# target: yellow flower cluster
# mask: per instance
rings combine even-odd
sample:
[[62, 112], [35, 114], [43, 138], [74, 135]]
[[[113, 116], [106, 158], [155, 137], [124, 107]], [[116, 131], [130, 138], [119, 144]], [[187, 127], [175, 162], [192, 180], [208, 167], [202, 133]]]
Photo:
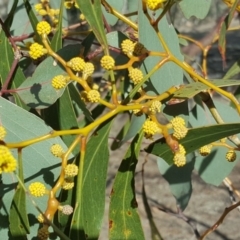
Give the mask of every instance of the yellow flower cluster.
[[75, 177], [78, 173], [78, 166], [77, 166], [74, 164], [67, 164], [67, 165], [64, 170], [65, 176], [67, 178]]
[[51, 83], [53, 88], [58, 89], [56, 90], [61, 89], [65, 87], [66, 87], [67, 83], [68, 83], [69, 77], [67, 77], [62, 75], [58, 75], [53, 78]]
[[69, 178], [65, 179], [62, 185], [62, 188], [65, 190], [69, 190], [73, 188], [74, 186], [74, 182], [72, 178]]
[[51, 153], [56, 157], [61, 157], [63, 155], [64, 151], [62, 147], [60, 146], [62, 145], [57, 144], [53, 144], [50, 149]]
[[44, 195], [46, 193], [46, 189], [45, 185], [39, 182], [33, 182], [35, 183], [31, 183], [29, 186], [29, 188], [30, 194], [36, 197], [40, 197]]
[[55, 9], [51, 8], [50, 4], [49, 6], [49, 1], [48, 1], [44, 0], [46, 1], [41, 1], [41, 3], [38, 3], [34, 5], [36, 12], [41, 16], [46, 16], [48, 15], [51, 19], [51, 21], [55, 24], [59, 23], [58, 22], [57, 16], [59, 15], [60, 11], [59, 9]]
[[127, 39], [123, 40], [121, 44], [121, 48], [124, 54], [131, 56], [132, 56], [134, 50], [135, 44], [136, 43], [133, 43], [130, 39]]
[[77, 71], [82, 71], [84, 68], [86, 63], [85, 62], [82, 58], [78, 57], [74, 57], [76, 58], [73, 58], [69, 61], [67, 62], [67, 66], [71, 68], [72, 70]]
[[31, 43], [29, 54], [32, 59], [37, 59], [41, 57], [46, 54], [47, 54], [47, 50], [41, 45], [37, 43], [33, 43], [32, 45]]
[[174, 118], [170, 121], [172, 125], [174, 131], [173, 136], [177, 139], [179, 140], [183, 138], [187, 135], [188, 130], [185, 126], [185, 122], [183, 118], [179, 117], [176, 117]]
[[17, 163], [16, 159], [15, 159], [10, 151], [6, 146], [2, 145], [0, 145], [0, 174], [4, 173], [3, 172], [7, 173], [15, 171], [17, 167]]
[[106, 70], [111, 70], [113, 69], [115, 65], [115, 61], [111, 56], [107, 55], [105, 56], [103, 56], [100, 61], [101, 66]]
[[153, 11], [154, 11], [160, 8], [163, 8], [164, 5], [162, 4], [167, 0], [146, 0], [146, 4], [149, 9]]
[[36, 29], [39, 35], [46, 34], [48, 35], [51, 31], [51, 27], [49, 23], [45, 21], [42, 21], [38, 23], [36, 27]]
[[157, 133], [160, 133], [161, 131], [161, 130], [158, 126], [156, 122], [152, 121], [149, 119], [147, 119], [144, 123], [142, 127], [143, 129], [144, 134], [145, 132], [145, 137], [148, 138], [152, 138], [153, 135]]
[[87, 96], [86, 96], [88, 101], [94, 103], [100, 102], [99, 101], [101, 96], [99, 92], [96, 90], [89, 90], [91, 91], [87, 92]]
[[186, 153], [185, 148], [180, 144], [179, 143], [179, 148], [178, 153], [177, 151], [174, 155], [173, 161], [174, 163], [177, 167], [181, 167], [185, 165], [186, 163], [186, 155], [185, 157]]
[[132, 80], [135, 85], [136, 85], [141, 82], [143, 78], [143, 74], [142, 71], [137, 68], [131, 68], [129, 71], [129, 76], [131, 80]]
[[4, 127], [2, 126], [0, 126], [0, 140], [3, 140], [4, 139], [6, 135], [6, 131]]
[[211, 144], [207, 144], [209, 145], [206, 145], [200, 148], [199, 151], [200, 155], [205, 156], [209, 155], [213, 146]]
[[38, 235], [37, 236], [39, 240], [47, 240], [49, 237], [49, 232], [47, 227], [45, 226], [44, 226], [38, 230]]
[[161, 107], [162, 105], [160, 101], [153, 101], [149, 109], [153, 115], [154, 114], [159, 113], [161, 111]]
[[230, 162], [234, 162], [236, 159], [236, 152], [233, 150], [229, 150], [226, 154], [226, 159]]
[[81, 13], [79, 17], [81, 21], [82, 21], [86, 20], [85, 15]]
[[94, 70], [94, 65], [92, 63], [88, 62], [87, 62], [84, 67], [82, 73], [82, 78], [86, 80], [87, 78], [93, 74]]

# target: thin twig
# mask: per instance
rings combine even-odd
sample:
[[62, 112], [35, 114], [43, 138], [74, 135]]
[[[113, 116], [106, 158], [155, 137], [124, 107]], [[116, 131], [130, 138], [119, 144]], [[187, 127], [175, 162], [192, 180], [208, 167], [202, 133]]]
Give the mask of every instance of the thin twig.
[[223, 213], [214, 225], [204, 232], [199, 239], [200, 240], [204, 240], [206, 237], [208, 235], [217, 229], [219, 225], [223, 222], [224, 218], [228, 215], [227, 214], [239, 206], [240, 206], [240, 201], [236, 203], [231, 206], [226, 208], [225, 209]]

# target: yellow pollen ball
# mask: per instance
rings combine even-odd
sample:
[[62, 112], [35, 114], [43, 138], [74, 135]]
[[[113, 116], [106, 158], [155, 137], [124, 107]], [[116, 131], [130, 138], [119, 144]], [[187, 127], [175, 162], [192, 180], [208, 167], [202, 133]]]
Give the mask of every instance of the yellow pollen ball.
[[56, 76], [53, 78], [51, 83], [53, 88], [57, 89], [61, 89], [65, 87], [66, 87], [67, 83], [67, 79], [66, 77], [62, 75], [57, 75], [59, 76]]
[[6, 146], [2, 145], [0, 145], [0, 174], [4, 173], [3, 172], [7, 173], [15, 171], [17, 167], [17, 163], [16, 159], [15, 159], [10, 151]]
[[153, 114], [159, 113], [161, 111], [161, 107], [162, 105], [160, 101], [153, 101], [149, 109]]
[[63, 155], [64, 151], [62, 147], [60, 146], [62, 145], [57, 144], [53, 144], [50, 149], [51, 153], [56, 157], [61, 157]]
[[82, 73], [83, 80], [84, 79], [86, 79], [93, 74], [94, 70], [94, 65], [92, 63], [88, 62], [87, 62], [84, 67]]
[[127, 40], [123, 40], [121, 44], [121, 48], [123, 52], [123, 53], [127, 55], [128, 54], [132, 55], [132, 54], [134, 50], [135, 43], [134, 43], [129, 39], [125, 39]]
[[76, 58], [73, 58], [69, 61], [67, 62], [67, 66], [71, 68], [72, 70], [77, 71], [82, 71], [84, 68], [86, 63], [85, 62], [82, 58], [78, 57], [74, 57]]
[[199, 151], [199, 152], [201, 156], [205, 156], [209, 155], [213, 146], [210, 144], [208, 145], [206, 145], [200, 148]]
[[236, 152], [233, 150], [229, 150], [226, 154], [226, 159], [230, 162], [234, 162], [236, 159]]
[[142, 81], [143, 77], [143, 73], [141, 72], [142, 71], [136, 68], [131, 68], [129, 71], [129, 76], [131, 80], [132, 80], [135, 85], [136, 85]]
[[112, 70], [114, 68], [115, 64], [115, 60], [110, 56], [106, 55], [107, 56], [103, 56], [100, 61], [101, 66], [106, 70]]
[[188, 131], [188, 130], [185, 126], [185, 122], [183, 118], [179, 117], [176, 117], [174, 118], [170, 121], [172, 125], [174, 131], [173, 136], [177, 139], [179, 140], [183, 138], [187, 135]]
[[74, 164], [67, 164], [67, 165], [64, 170], [65, 174], [65, 177], [73, 177], [77, 175], [78, 173], [78, 166], [77, 166]]
[[101, 97], [99, 92], [96, 90], [89, 90], [91, 91], [87, 92], [87, 100], [90, 102], [94, 103], [99, 102], [100, 98]]
[[157, 10], [158, 9], [163, 7], [163, 2], [167, 1], [165, 0], [146, 0], [146, 4], [149, 9], [153, 11]]
[[44, 185], [45, 184], [43, 184], [39, 182], [33, 182], [35, 183], [31, 183], [29, 186], [29, 190], [31, 194], [32, 195], [36, 197], [40, 197], [44, 195], [46, 193], [46, 189]]
[[41, 45], [37, 43], [33, 43], [32, 45], [31, 43], [29, 54], [32, 59], [37, 59], [41, 57], [47, 53], [47, 50]]
[[51, 27], [49, 23], [45, 21], [42, 21], [38, 23], [36, 29], [39, 35], [46, 34], [48, 35], [51, 31]]
[[144, 134], [145, 132], [145, 137], [147, 138], [151, 138], [152, 136], [158, 132], [160, 133], [161, 131], [156, 122], [154, 122], [149, 119], [147, 119], [144, 123], [142, 127], [143, 129]]
[[65, 190], [69, 190], [73, 188], [74, 186], [74, 181], [71, 179], [65, 179], [62, 185], [62, 188]]

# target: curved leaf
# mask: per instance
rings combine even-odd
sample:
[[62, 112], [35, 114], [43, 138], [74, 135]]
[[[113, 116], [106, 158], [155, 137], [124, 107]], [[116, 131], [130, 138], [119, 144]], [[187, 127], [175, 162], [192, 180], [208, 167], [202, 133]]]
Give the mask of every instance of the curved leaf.
[[143, 134], [141, 133], [136, 136], [129, 147], [127, 152], [118, 170], [118, 172], [115, 178], [111, 194], [109, 214], [109, 239], [139, 239], [137, 240], [145, 239], [142, 228], [141, 223], [137, 210], [137, 204], [135, 194], [135, 188], [134, 183], [135, 171], [136, 165], [138, 161], [138, 157], [140, 150]]
[[[85, 156], [84, 165], [83, 176], [78, 175], [78, 181], [79, 183], [79, 178], [83, 177], [83, 188], [81, 189], [76, 185], [76, 202], [77, 204], [75, 208], [72, 220], [70, 234], [71, 239], [79, 240], [86, 239], [98, 239], [99, 233], [101, 229], [102, 222], [104, 213], [105, 199], [105, 191], [107, 172], [108, 163], [109, 159], [108, 140], [108, 136], [111, 126], [112, 121], [108, 121], [103, 124], [96, 132], [96, 134], [92, 135], [91, 138], [87, 144]], [[80, 200], [78, 196], [83, 196]], [[80, 190], [82, 192], [80, 195]]]
[[180, 1], [179, 5], [185, 17], [188, 19], [192, 16], [194, 16], [200, 19], [201, 19], [205, 18], [209, 11], [211, 4], [211, 0], [182, 0], [184, 1]]
[[[43, 61], [37, 68], [34, 73], [32, 77], [27, 78], [20, 86], [18, 89], [17, 94], [22, 100], [26, 105], [32, 108], [41, 109], [46, 108], [53, 104], [58, 98], [60, 98], [64, 91], [64, 89], [57, 90], [52, 87], [51, 82], [52, 78], [60, 74], [65, 74], [65, 72], [61, 65], [55, 61], [52, 57], [49, 57]], [[77, 44], [75, 45], [70, 45], [65, 47], [61, 49], [58, 53], [65, 61], [67, 61], [74, 57], [78, 55], [80, 51], [81, 45]]]
[[[54, 182], [58, 178], [60, 171], [60, 166], [61, 164], [59, 160], [51, 154], [50, 147], [54, 144], [60, 144], [65, 151], [67, 148], [59, 136], [55, 138], [43, 141], [30, 146], [23, 149], [22, 153], [24, 173], [24, 181], [27, 186], [32, 182], [37, 181], [44, 182], [48, 188], [53, 186]], [[2, 125], [6, 128], [7, 134], [5, 140], [7, 143], [24, 141], [47, 134], [53, 130], [45, 124], [41, 119], [34, 115], [13, 104], [5, 99], [0, 97], [0, 104], [1, 108], [0, 115]], [[14, 191], [17, 185], [16, 179], [10, 174], [2, 174], [2, 183], [0, 186], [0, 195], [2, 199], [2, 204], [4, 207], [0, 209], [1, 218], [9, 218], [9, 211], [12, 200], [14, 196]], [[37, 220], [35, 216], [37, 216], [38, 212], [32, 204], [30, 198], [26, 198], [26, 202], [28, 215], [31, 219], [31, 232], [28, 238], [36, 236], [38, 228]], [[0, 221], [1, 235], [1, 239], [8, 239], [8, 229], [4, 221]], [[45, 196], [40, 199], [35, 199], [35, 201], [41, 210], [45, 210], [47, 198]], [[16, 157], [16, 151], [12, 150], [13, 153]]]
[[[185, 148], [187, 154], [192, 152], [198, 149], [203, 146], [218, 140], [235, 134], [240, 133], [240, 123], [232, 123], [230, 124], [223, 124], [208, 126], [206, 126], [198, 128], [194, 128], [189, 130], [187, 136], [183, 139], [179, 141]], [[172, 164], [173, 162], [173, 156], [174, 156], [172, 151], [167, 144], [166, 145], [165, 139], [159, 139], [153, 143], [148, 146], [145, 150], [146, 152], [151, 153], [160, 157], [164, 159], [168, 164]]]

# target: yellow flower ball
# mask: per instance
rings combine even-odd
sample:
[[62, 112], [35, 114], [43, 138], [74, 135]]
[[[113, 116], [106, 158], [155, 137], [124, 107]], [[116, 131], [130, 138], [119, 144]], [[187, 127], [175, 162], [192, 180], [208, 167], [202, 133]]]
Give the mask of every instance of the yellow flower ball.
[[134, 50], [135, 43], [133, 43], [130, 39], [127, 39], [123, 40], [121, 44], [121, 48], [124, 54], [128, 55], [132, 55], [132, 54]]
[[91, 91], [87, 92], [87, 100], [90, 102], [94, 103], [99, 102], [101, 96], [99, 92], [96, 90], [89, 90]]
[[152, 121], [149, 119], [147, 119], [144, 123], [142, 127], [146, 138], [152, 138], [153, 135], [157, 133], [160, 133], [161, 131], [161, 130], [158, 126], [156, 122]]
[[38, 23], [36, 29], [39, 35], [46, 34], [48, 35], [51, 31], [51, 27], [49, 23], [45, 21], [42, 21]]
[[67, 165], [64, 170], [65, 176], [67, 178], [71, 177], [75, 177], [78, 173], [78, 166], [77, 166], [74, 164], [67, 164]]
[[159, 113], [161, 111], [161, 107], [162, 105], [160, 101], [153, 101], [149, 109], [153, 115], [154, 114]]
[[10, 151], [6, 146], [2, 145], [0, 145], [0, 174], [4, 173], [3, 172], [7, 173], [15, 171], [17, 167], [17, 163], [16, 159], [15, 159]]
[[73, 188], [74, 187], [74, 183], [73, 179], [65, 179], [62, 185], [62, 188], [65, 190], [69, 190]]
[[179, 149], [174, 155], [173, 161], [174, 163], [177, 167], [181, 167], [185, 165], [187, 161], [186, 158], [186, 151], [184, 147], [182, 146], [184, 145], [179, 144]]
[[146, 0], [146, 4], [149, 9], [153, 11], [154, 11], [160, 8], [163, 8], [164, 5], [162, 4], [167, 0]]
[[199, 151], [199, 152], [201, 156], [205, 156], [209, 155], [213, 146], [211, 144], [207, 144], [209, 145], [206, 145], [200, 148]]
[[62, 145], [57, 144], [53, 144], [50, 149], [51, 153], [56, 157], [61, 157], [63, 155], [64, 151], [62, 147], [60, 146]]
[[107, 55], [105, 57], [104, 55], [100, 61], [101, 66], [106, 70], [111, 70], [113, 69], [115, 65], [115, 61], [111, 56]]
[[234, 162], [235, 161], [237, 156], [235, 151], [233, 150], [229, 150], [226, 154], [226, 159], [230, 162]]
[[93, 74], [94, 70], [94, 65], [92, 63], [88, 62], [87, 62], [84, 67], [82, 73], [83, 80], [84, 78], [85, 80], [90, 76]]
[[170, 121], [172, 125], [174, 131], [173, 136], [177, 139], [179, 140], [183, 138], [187, 135], [188, 131], [188, 130], [185, 126], [185, 122], [183, 118], [179, 117], [176, 117], [174, 118]]
[[61, 89], [65, 87], [66, 87], [68, 80], [69, 79], [65, 76], [61, 75], [58, 75], [53, 78], [51, 83], [53, 88], [58, 89], [56, 90]]
[[32, 195], [36, 197], [40, 197], [44, 195], [46, 193], [46, 189], [45, 185], [39, 182], [33, 182], [35, 183], [31, 183], [29, 186], [29, 191], [31, 194]]
[[143, 78], [143, 74], [141, 70], [137, 68], [131, 68], [129, 71], [129, 76], [131, 80], [132, 80], [135, 85], [136, 85], [141, 82]]
[[77, 71], [82, 71], [84, 68], [86, 63], [85, 62], [82, 58], [78, 57], [74, 57], [76, 58], [73, 58], [69, 61], [67, 62], [67, 66], [71, 68], [72, 70]]
[[30, 47], [29, 56], [33, 59], [37, 59], [41, 57], [46, 54], [47, 54], [47, 50], [41, 45], [37, 43], [33, 43], [33, 45], [32, 43]]

